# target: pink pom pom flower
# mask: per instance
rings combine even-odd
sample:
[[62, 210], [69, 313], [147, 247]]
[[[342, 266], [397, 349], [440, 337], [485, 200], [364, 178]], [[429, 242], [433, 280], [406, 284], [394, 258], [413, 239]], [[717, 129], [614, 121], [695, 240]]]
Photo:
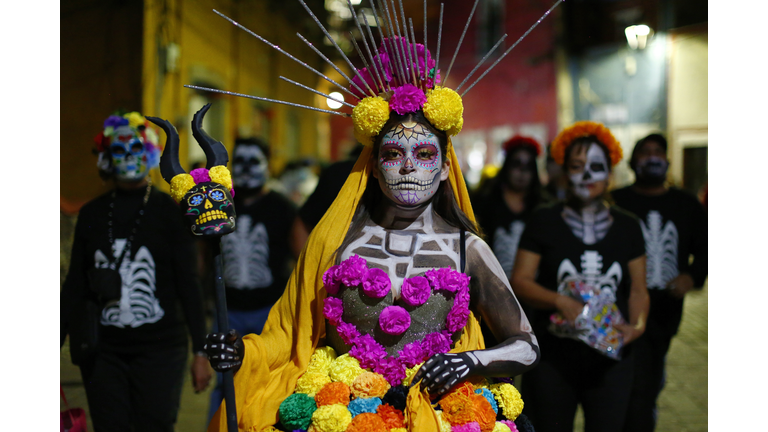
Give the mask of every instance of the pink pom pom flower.
[[431, 293], [429, 282], [425, 277], [419, 276], [404, 279], [401, 290], [401, 294], [404, 301], [411, 306], [419, 306], [423, 304], [428, 300]]
[[324, 307], [323, 309], [324, 315], [329, 321], [333, 326], [338, 326], [343, 314], [343, 303], [341, 299], [333, 297], [326, 297], [324, 301]]
[[341, 265], [336, 265], [331, 267], [325, 272], [323, 276], [323, 280], [324, 286], [329, 295], [334, 295], [338, 293], [341, 281]]
[[341, 263], [341, 271], [340, 280], [345, 286], [354, 287], [361, 285], [368, 271], [366, 260], [357, 255], [353, 255]]
[[391, 291], [391, 282], [387, 273], [379, 268], [373, 268], [368, 270], [362, 285], [363, 292], [368, 296], [374, 298], [383, 298]]
[[391, 109], [402, 115], [421, 109], [427, 100], [426, 96], [422, 90], [412, 84], [407, 83], [395, 88], [392, 96], [389, 102]]
[[387, 306], [381, 313], [379, 317], [379, 325], [384, 332], [391, 335], [399, 335], [405, 332], [409, 327], [411, 323], [411, 318], [409, 313], [403, 308], [399, 306]]

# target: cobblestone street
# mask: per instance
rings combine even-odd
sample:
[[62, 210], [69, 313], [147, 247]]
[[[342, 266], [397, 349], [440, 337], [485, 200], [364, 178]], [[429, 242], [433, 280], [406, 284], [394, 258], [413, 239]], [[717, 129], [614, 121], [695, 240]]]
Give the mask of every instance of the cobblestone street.
[[[667, 362], [667, 384], [660, 397], [659, 406], [659, 418], [657, 432], [702, 432], [708, 430], [708, 379], [707, 375], [708, 359], [708, 294], [706, 286], [701, 292], [693, 292], [686, 297], [684, 317], [679, 333], [672, 343]], [[176, 430], [180, 432], [200, 432], [205, 431], [209, 397], [211, 386], [203, 393], [195, 394], [192, 388], [190, 379], [188, 374], [184, 386]], [[70, 363], [67, 345], [61, 353], [60, 377], [71, 406], [78, 406], [87, 409], [87, 404], [78, 368]], [[581, 431], [580, 422], [578, 417], [576, 431]], [[89, 417], [89, 431], [92, 428]]]

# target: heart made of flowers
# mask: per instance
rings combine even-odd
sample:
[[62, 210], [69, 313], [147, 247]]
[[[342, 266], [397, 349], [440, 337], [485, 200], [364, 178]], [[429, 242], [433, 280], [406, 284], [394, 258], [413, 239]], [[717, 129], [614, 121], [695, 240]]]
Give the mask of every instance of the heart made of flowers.
[[[369, 269], [364, 258], [354, 255], [339, 264], [328, 269], [322, 277], [327, 294], [324, 305], [324, 316], [335, 327], [339, 337], [350, 348], [349, 355], [357, 359], [361, 367], [382, 374], [392, 386], [400, 384], [406, 375], [406, 369], [421, 363], [435, 354], [449, 352], [453, 336], [465, 326], [469, 316], [469, 276], [448, 268], [428, 270], [423, 276], [415, 276], [404, 280], [401, 290], [401, 305], [396, 305], [391, 293], [391, 282], [386, 272], [377, 268]], [[425, 313], [431, 313], [430, 308], [421, 308], [425, 305], [431, 305], [442, 301], [454, 302], [444, 321], [424, 336], [405, 344], [395, 355], [389, 355], [378, 338], [388, 335], [395, 338], [404, 337], [411, 326], [412, 314], [422, 319]], [[344, 319], [344, 300], [361, 302], [369, 314], [378, 314], [378, 326], [363, 331], [348, 317]]]

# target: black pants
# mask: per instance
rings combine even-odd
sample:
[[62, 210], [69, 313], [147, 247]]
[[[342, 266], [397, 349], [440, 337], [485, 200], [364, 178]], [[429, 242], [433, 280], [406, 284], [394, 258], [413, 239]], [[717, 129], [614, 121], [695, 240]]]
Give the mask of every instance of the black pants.
[[551, 336], [540, 341], [542, 359], [537, 367], [523, 375], [521, 392], [525, 406], [524, 411], [531, 421], [537, 432], [573, 432], [577, 407], [580, 403], [585, 416], [585, 432], [616, 432], [622, 429], [627, 409], [633, 376], [633, 357], [629, 350], [621, 361], [612, 360], [584, 344], [575, 340], [555, 338]]
[[92, 421], [95, 432], [173, 432], [178, 413], [185, 369], [187, 361], [187, 346], [181, 346], [138, 354], [99, 353], [94, 359], [80, 366]]
[[624, 427], [624, 432], [651, 432], [655, 430], [657, 418], [656, 405], [657, 399], [664, 385], [666, 355], [669, 349], [672, 336], [664, 328], [649, 320], [645, 333], [634, 343], [634, 373], [635, 377], [630, 398], [630, 403]]

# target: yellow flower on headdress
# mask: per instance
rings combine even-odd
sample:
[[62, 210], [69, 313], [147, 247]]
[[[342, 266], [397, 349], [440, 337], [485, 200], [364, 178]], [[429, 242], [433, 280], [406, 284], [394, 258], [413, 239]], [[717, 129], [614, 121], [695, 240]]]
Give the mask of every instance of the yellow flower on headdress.
[[225, 186], [228, 190], [232, 190], [232, 183], [230, 171], [223, 165], [218, 165], [213, 167], [209, 171], [209, 175], [212, 182], [215, 182]]
[[145, 125], [146, 119], [138, 112], [133, 111], [122, 116], [129, 121], [129, 126], [134, 129], [138, 128], [140, 126]]
[[422, 108], [425, 116], [430, 123], [438, 129], [444, 131], [450, 136], [455, 135], [460, 132], [463, 126], [463, 104], [460, 96], [453, 90], [446, 87], [437, 87], [427, 92], [427, 101]]
[[354, 134], [356, 139], [362, 144], [368, 146], [373, 146], [373, 137], [379, 134], [385, 123], [388, 121], [390, 112], [389, 103], [379, 96], [374, 97], [367, 97], [361, 100], [353, 109], [352, 117], [354, 126]]
[[553, 141], [550, 147], [550, 152], [554, 160], [561, 166], [564, 162], [566, 150], [576, 139], [584, 137], [593, 136], [608, 149], [610, 156], [612, 166], [614, 166], [623, 159], [623, 151], [620, 144], [613, 135], [609, 129], [600, 123], [588, 121], [579, 121], [561, 131]]
[[178, 203], [182, 200], [184, 196], [191, 188], [195, 186], [195, 182], [193, 178], [190, 174], [183, 173], [177, 175], [172, 178], [170, 185], [170, 194], [173, 199]]

